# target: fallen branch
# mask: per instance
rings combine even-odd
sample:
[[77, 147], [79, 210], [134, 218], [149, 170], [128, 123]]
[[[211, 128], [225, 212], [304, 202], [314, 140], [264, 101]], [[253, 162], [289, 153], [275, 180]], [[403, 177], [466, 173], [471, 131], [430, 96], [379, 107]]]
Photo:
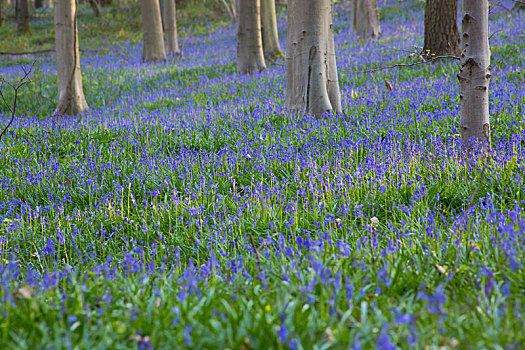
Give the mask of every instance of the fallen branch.
[[368, 73], [389, 69], [401, 67], [410, 67], [422, 64], [426, 64], [431, 62], [434, 61], [442, 59], [449, 59], [460, 60], [460, 57], [451, 55], [449, 56], [436, 56], [429, 59], [412, 63], [402, 64], [398, 64], [390, 66], [384, 66], [368, 70], [360, 70], [352, 71], [350, 72], [357, 73]]
[[22, 52], [10, 52], [0, 51], [0, 55], [8, 55], [15, 56], [24, 55], [39, 54], [51, 52], [53, 52], [56, 50], [53, 48], [51, 49], [45, 49], [32, 51]]
[[[0, 55], [5, 55], [18, 56], [23, 55], [42, 54], [46, 53], [55, 52], [55, 48], [48, 48], [50, 49], [45, 49], [32, 51], [20, 52], [16, 52], [0, 51]], [[106, 48], [104, 49], [79, 49], [80, 52], [87, 53], [100, 53], [106, 51], [104, 50], [119, 52], [119, 50], [118, 49], [110, 48]]]

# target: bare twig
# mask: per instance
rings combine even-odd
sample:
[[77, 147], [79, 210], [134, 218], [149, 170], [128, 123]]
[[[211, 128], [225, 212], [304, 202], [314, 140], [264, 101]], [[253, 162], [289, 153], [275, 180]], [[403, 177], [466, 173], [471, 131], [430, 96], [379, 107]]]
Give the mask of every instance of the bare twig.
[[14, 120], [16, 113], [18, 93], [20, 88], [25, 85], [32, 82], [29, 76], [33, 67], [34, 61], [29, 68], [22, 66], [22, 70], [24, 71], [24, 75], [15, 83], [10, 83], [6, 81], [5, 82], [8, 85], [14, 90], [14, 98], [12, 106], [7, 102], [2, 88], [4, 81], [2, 80], [0, 83], [0, 96], [4, 104], [8, 109], [11, 113], [11, 118], [9, 122], [5, 127], [0, 134], [0, 141], [3, 136], [9, 128]]
[[350, 72], [359, 73], [368, 73], [389, 69], [400, 67], [410, 67], [422, 64], [426, 64], [431, 62], [434, 61], [444, 59], [449, 59], [460, 60], [460, 57], [451, 55], [447, 56], [436, 56], [425, 60], [412, 63], [403, 64], [399, 64], [388, 66], [384, 66], [372, 69], [366, 70], [360, 70], [352, 71]]

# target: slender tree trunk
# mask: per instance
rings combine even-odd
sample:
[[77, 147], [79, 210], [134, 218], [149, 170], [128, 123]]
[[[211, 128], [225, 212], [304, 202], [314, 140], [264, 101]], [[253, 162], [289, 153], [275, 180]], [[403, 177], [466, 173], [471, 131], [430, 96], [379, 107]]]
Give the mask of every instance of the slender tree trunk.
[[221, 0], [221, 1], [229, 15], [233, 23], [236, 19], [236, 1], [234, 0]]
[[491, 74], [490, 59], [490, 50], [488, 38], [488, 0], [463, 0], [461, 48], [461, 67], [458, 76], [460, 84], [460, 129], [462, 140], [466, 142], [473, 137], [482, 142], [486, 142], [490, 147], [490, 132], [488, 91]]
[[247, 73], [266, 69], [263, 51], [260, 18], [260, 0], [238, 0], [237, 44], [237, 64], [239, 73]]
[[53, 8], [53, 1], [51, 0], [44, 0], [44, 6], [47, 8]]
[[425, 9], [424, 30], [424, 40], [423, 55], [427, 56], [436, 55], [459, 55], [459, 35], [457, 23], [457, 0], [427, 0]]
[[264, 55], [271, 59], [283, 56], [280, 46], [278, 38], [277, 22], [276, 17], [275, 4], [275, 0], [261, 0], [261, 18], [262, 40]]
[[30, 24], [29, 19], [29, 5], [28, 0], [20, 0], [19, 4], [18, 21], [18, 32], [24, 34], [31, 34]]
[[141, 0], [141, 4], [143, 28], [143, 54], [142, 58], [144, 62], [153, 62], [166, 60], [166, 55], [163, 38], [163, 34], [160, 10], [159, 0]]
[[162, 0], [162, 21], [164, 30], [165, 42], [165, 47], [167, 55], [180, 55], [180, 50], [178, 44], [178, 40], [176, 20], [176, 7], [175, 0]]
[[101, 13], [101, 6], [99, 0], [88, 0], [88, 2], [93, 10], [94, 13], [96, 17], [99, 17]]
[[354, 28], [359, 36], [366, 38], [375, 38], [380, 36], [381, 32], [378, 9], [377, 4], [377, 0], [353, 0], [352, 7], [352, 23]]
[[62, 115], [75, 115], [82, 112], [88, 108], [83, 91], [79, 53], [77, 19], [77, 4], [75, 0], [55, 0], [55, 8], [54, 13], [56, 54], [59, 100], [56, 113]]
[[288, 0], [288, 33], [286, 59], [287, 80], [286, 87], [286, 107], [291, 113], [300, 112], [318, 116], [328, 112], [341, 112], [342, 110], [335, 55], [331, 0]]
[[35, 0], [35, 9], [39, 9], [43, 7], [44, 3], [44, 1], [42, 0]]
[[4, 4], [4, 0], [0, 0], [0, 27], [3, 26], [3, 16]]

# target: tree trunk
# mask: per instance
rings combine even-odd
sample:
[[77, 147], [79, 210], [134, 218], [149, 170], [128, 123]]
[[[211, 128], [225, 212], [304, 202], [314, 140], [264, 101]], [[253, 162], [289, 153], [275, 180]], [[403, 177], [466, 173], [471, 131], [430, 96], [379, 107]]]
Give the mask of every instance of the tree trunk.
[[153, 62], [166, 60], [166, 55], [163, 38], [163, 34], [160, 10], [159, 0], [141, 0], [141, 4], [143, 28], [143, 54], [142, 58], [144, 62]]
[[82, 112], [88, 108], [83, 91], [79, 53], [77, 22], [77, 4], [75, 0], [55, 0], [54, 20], [55, 26], [55, 34], [56, 54], [59, 100], [56, 113], [62, 115], [75, 115]]
[[18, 32], [24, 34], [31, 34], [29, 18], [29, 7], [28, 0], [20, 0], [19, 4], [18, 21]]
[[35, 9], [39, 9], [43, 7], [44, 3], [44, 1], [42, 0], [35, 0]]
[[378, 9], [377, 4], [377, 0], [353, 0], [352, 7], [352, 24], [358, 35], [365, 38], [375, 38], [380, 36], [381, 32]]
[[461, 67], [458, 76], [460, 84], [460, 129], [462, 140], [466, 142], [473, 137], [480, 142], [487, 142], [490, 147], [490, 132], [488, 92], [490, 76], [490, 51], [488, 37], [488, 0], [463, 0], [461, 48]]
[[459, 55], [459, 35], [457, 23], [457, 0], [427, 0], [425, 9], [424, 30], [424, 40], [423, 55], [427, 57], [434, 55]]
[[162, 0], [162, 21], [164, 30], [165, 42], [165, 47], [167, 55], [180, 55], [180, 50], [178, 44], [178, 40], [176, 20], [176, 7], [175, 0]]
[[99, 17], [101, 12], [101, 6], [99, 1], [97, 0], [88, 0], [89, 3], [92, 8], [94, 13], [96, 17]]
[[237, 35], [237, 64], [239, 73], [247, 73], [266, 69], [262, 44], [262, 40], [260, 20], [260, 0], [238, 0], [238, 12]]
[[4, 4], [4, 0], [0, 0], [0, 27], [4, 26], [3, 25], [3, 14]]
[[53, 1], [51, 0], [44, 0], [44, 6], [47, 8], [53, 8]]
[[277, 24], [275, 6], [275, 0], [261, 0], [261, 20], [262, 38], [263, 50], [265, 57], [272, 59], [283, 56], [280, 46], [278, 38]]
[[288, 0], [288, 35], [286, 59], [287, 80], [286, 87], [286, 107], [291, 113], [300, 112], [318, 116], [328, 112], [341, 112], [342, 110], [335, 55], [331, 0]]

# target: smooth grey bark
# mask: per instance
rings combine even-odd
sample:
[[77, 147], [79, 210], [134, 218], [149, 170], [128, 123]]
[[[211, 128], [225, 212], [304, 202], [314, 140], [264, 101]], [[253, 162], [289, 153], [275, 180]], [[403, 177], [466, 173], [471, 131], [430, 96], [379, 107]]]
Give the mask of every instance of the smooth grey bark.
[[28, 0], [19, 0], [19, 9], [18, 16], [17, 21], [18, 19], [18, 32], [24, 34], [31, 34], [30, 24], [29, 19], [29, 5]]
[[266, 67], [263, 51], [260, 18], [260, 0], [237, 0], [238, 4], [237, 35], [237, 68], [239, 73], [246, 73], [264, 70]]
[[54, 7], [55, 39], [57, 72], [59, 96], [59, 101], [55, 113], [62, 115], [75, 115], [82, 112], [88, 108], [83, 91], [79, 52], [77, 22], [77, 5], [75, 0], [55, 0]]
[[262, 41], [263, 47], [263, 51], [265, 56], [271, 59], [283, 56], [280, 46], [278, 36], [277, 24], [275, 6], [275, 0], [261, 0], [261, 16]]
[[425, 8], [424, 31], [424, 39], [423, 56], [442, 55], [459, 55], [459, 35], [457, 23], [457, 0], [427, 0]]
[[286, 85], [286, 108], [293, 113], [299, 112], [319, 116], [327, 112], [341, 112], [342, 110], [335, 55], [331, 0], [288, 0], [288, 33], [286, 59], [287, 80]]
[[352, 5], [352, 26], [356, 31], [359, 36], [366, 38], [375, 38], [380, 36], [381, 32], [378, 8], [377, 4], [377, 0], [353, 0]]
[[166, 60], [166, 53], [164, 43], [161, 16], [160, 11], [159, 0], [141, 0], [141, 6], [143, 29], [143, 51], [142, 60], [145, 62], [153, 62]]
[[462, 141], [468, 141], [473, 137], [480, 142], [486, 142], [490, 146], [490, 131], [488, 91], [491, 74], [490, 57], [490, 50], [488, 36], [488, 0], [463, 0], [462, 18], [461, 53], [461, 65], [458, 77], [460, 84], [460, 130]]
[[164, 31], [165, 49], [167, 55], [179, 55], [180, 51], [178, 43], [178, 38], [176, 20], [176, 7], [175, 0], [162, 0], [162, 22]]

